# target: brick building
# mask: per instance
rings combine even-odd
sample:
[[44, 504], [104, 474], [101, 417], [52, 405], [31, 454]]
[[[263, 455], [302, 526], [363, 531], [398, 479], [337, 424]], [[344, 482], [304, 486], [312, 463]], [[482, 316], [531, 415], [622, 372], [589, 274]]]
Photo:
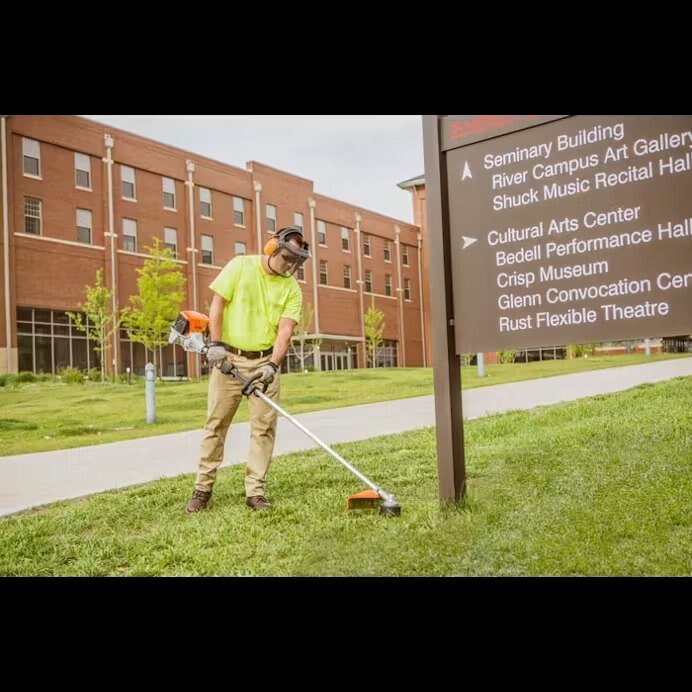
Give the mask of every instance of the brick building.
[[[242, 169], [76, 116], [0, 116], [2, 263], [0, 337], [0, 373], [26, 370], [52, 372], [71, 365], [82, 369], [100, 367], [99, 355], [65, 315], [85, 301], [85, 286], [94, 286], [97, 269], [102, 269], [105, 285], [114, 290], [114, 307], [120, 311], [137, 291], [137, 273], [156, 238], [172, 249], [186, 281], [186, 307], [206, 312], [212, 298], [208, 285], [227, 262], [238, 254], [259, 252], [274, 229], [290, 225], [302, 225], [313, 256], [297, 276], [306, 302], [312, 306], [314, 316], [309, 335], [322, 340], [319, 350], [305, 363], [321, 370], [364, 367], [366, 360], [362, 317], [372, 303], [385, 314], [384, 348], [378, 353], [378, 366], [421, 366], [430, 364], [429, 333], [425, 327], [421, 228], [314, 192], [313, 181], [252, 161]], [[145, 350], [121, 331], [104, 356], [106, 370], [143, 372]], [[161, 374], [165, 376], [198, 375], [199, 358], [169, 345], [160, 351]], [[295, 370], [299, 361], [290, 355], [285, 367]]]

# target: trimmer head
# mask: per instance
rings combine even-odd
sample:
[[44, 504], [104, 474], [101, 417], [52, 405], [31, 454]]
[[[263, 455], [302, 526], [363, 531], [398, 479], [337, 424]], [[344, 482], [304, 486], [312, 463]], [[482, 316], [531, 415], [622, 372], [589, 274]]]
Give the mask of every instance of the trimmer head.
[[383, 499], [376, 491], [368, 489], [347, 497], [347, 510], [358, 509], [374, 509], [379, 507], [379, 515], [394, 517], [401, 515], [401, 506], [394, 500]]
[[396, 517], [400, 516], [401, 512], [401, 506], [396, 502], [392, 500], [385, 500], [380, 504], [379, 514], [385, 516], [392, 517]]

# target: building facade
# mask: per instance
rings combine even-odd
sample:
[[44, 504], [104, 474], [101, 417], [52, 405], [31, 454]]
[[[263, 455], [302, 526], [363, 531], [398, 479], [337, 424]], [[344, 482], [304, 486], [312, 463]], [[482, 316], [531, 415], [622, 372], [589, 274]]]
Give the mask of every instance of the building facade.
[[[121, 330], [109, 342], [103, 357], [65, 314], [78, 311], [101, 269], [104, 285], [113, 292], [113, 309], [118, 313], [137, 292], [137, 274], [156, 239], [172, 250], [186, 282], [186, 308], [207, 312], [212, 298], [209, 284], [228, 261], [237, 255], [259, 253], [274, 230], [291, 224], [303, 227], [312, 255], [296, 276], [313, 316], [307, 337], [319, 340], [319, 347], [302, 361], [294, 352], [286, 359], [286, 368], [344, 369], [366, 366], [364, 315], [371, 304], [384, 313], [384, 346], [378, 350], [376, 366], [410, 367], [429, 365], [429, 337], [426, 333], [423, 237], [418, 226], [315, 193], [313, 181], [252, 161], [242, 169], [76, 116], [1, 116], [0, 163], [2, 167], [2, 264], [0, 338], [0, 373], [24, 371], [55, 373], [68, 366], [87, 369], [104, 366], [107, 373], [142, 372], [148, 355]], [[198, 376], [202, 366], [198, 356], [184, 353], [179, 347], [167, 346], [159, 351], [160, 374], [167, 377]]]

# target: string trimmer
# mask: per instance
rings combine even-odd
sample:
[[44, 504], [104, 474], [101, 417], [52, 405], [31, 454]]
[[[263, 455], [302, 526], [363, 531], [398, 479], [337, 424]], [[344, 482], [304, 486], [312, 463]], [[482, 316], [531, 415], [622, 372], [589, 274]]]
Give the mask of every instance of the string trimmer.
[[[287, 419], [315, 442], [331, 456], [367, 485], [370, 489], [347, 497], [347, 509], [360, 509], [374, 507], [379, 503], [379, 514], [386, 516], [399, 516], [402, 508], [392, 495], [383, 490], [337, 453], [266, 395], [262, 387], [251, 378], [244, 378], [229, 361], [223, 361], [219, 367], [222, 373], [232, 376], [242, 384], [242, 393], [247, 396], [256, 396]], [[171, 327], [169, 343], [181, 346], [185, 351], [205, 355], [209, 347], [207, 343], [209, 317], [199, 312], [188, 310], [180, 313]]]

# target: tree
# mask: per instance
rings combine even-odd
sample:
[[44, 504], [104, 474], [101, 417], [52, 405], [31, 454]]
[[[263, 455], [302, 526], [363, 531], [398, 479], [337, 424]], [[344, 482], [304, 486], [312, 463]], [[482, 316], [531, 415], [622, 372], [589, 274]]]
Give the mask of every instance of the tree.
[[364, 328], [368, 358], [372, 368], [375, 367], [375, 359], [378, 349], [383, 345], [384, 319], [384, 312], [375, 308], [374, 299], [372, 295], [372, 301], [370, 306], [364, 316]]
[[[112, 291], [103, 285], [103, 270], [99, 268], [96, 272], [96, 282], [94, 286], [85, 285], [86, 297], [85, 302], [79, 304], [80, 313], [65, 312], [77, 330], [86, 334], [88, 341], [95, 342], [94, 350], [100, 354], [101, 368], [101, 381], [105, 381], [105, 361], [104, 354], [109, 344], [114, 330], [119, 324], [119, 318], [113, 319], [112, 300]], [[86, 322], [82, 319], [86, 316]]]
[[184, 289], [185, 279], [174, 259], [171, 248], [161, 247], [159, 239], [155, 237], [153, 246], [148, 248], [150, 256], [137, 271], [138, 294], [129, 297], [130, 305], [123, 309], [122, 322], [130, 339], [141, 344], [152, 353], [154, 366], [156, 366], [156, 349], [167, 345], [170, 328], [178, 313], [185, 296]]
[[302, 310], [301, 317], [294, 329], [294, 333], [290, 347], [291, 352], [299, 359], [301, 371], [304, 371], [304, 363], [305, 359], [315, 352], [321, 344], [322, 340], [308, 337], [313, 318], [313, 309], [311, 303], [305, 303]]

